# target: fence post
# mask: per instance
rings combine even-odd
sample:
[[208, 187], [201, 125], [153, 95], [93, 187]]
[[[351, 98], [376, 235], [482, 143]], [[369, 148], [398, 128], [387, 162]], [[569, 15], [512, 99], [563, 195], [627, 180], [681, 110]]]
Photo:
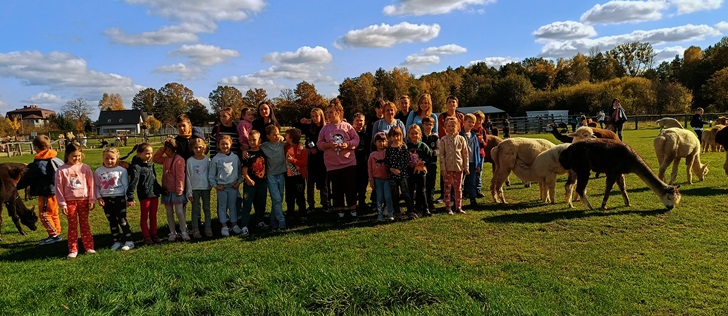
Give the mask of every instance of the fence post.
[[635, 118], [635, 130], [638, 130], [639, 117], [637, 116], [633, 117]]

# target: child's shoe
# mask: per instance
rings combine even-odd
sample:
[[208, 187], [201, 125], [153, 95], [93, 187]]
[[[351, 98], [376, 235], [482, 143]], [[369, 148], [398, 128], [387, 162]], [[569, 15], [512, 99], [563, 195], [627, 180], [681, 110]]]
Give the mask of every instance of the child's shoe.
[[209, 238], [213, 237], [213, 235], [212, 228], [210, 227], [206, 227], [205, 230], [205, 236]]
[[133, 242], [132, 241], [128, 241], [126, 242], [125, 242], [124, 246], [121, 247], [121, 250], [126, 251], [127, 251], [134, 248], [135, 246]]
[[157, 236], [155, 235], [151, 237], [154, 243], [158, 244], [162, 243], [162, 240]]
[[221, 230], [221, 235], [224, 237], [228, 237], [230, 235], [229, 232], [229, 228], [225, 225], [224, 225]]
[[241, 231], [241, 235], [242, 237], [246, 237], [249, 236], [249, 230], [247, 226], [243, 226], [245, 227], [242, 227]]
[[477, 206], [478, 204], [477, 200], [475, 198], [471, 198], [470, 201], [470, 205], [473, 206]]
[[378, 222], [382, 222], [384, 219], [382, 214], [380, 214], [382, 213], [378, 214], [377, 219]]
[[201, 239], [202, 237], [202, 235], [201, 235], [199, 230], [195, 229], [197, 230], [193, 230], [192, 237], [195, 239]]
[[448, 215], [452, 215], [454, 214], [452, 210], [449, 208], [446, 209]]
[[154, 243], [151, 237], [145, 237], [144, 240], [144, 244], [148, 246], [153, 244]]
[[257, 225], [258, 228], [264, 229], [268, 229], [269, 227], [266, 223], [261, 221]]
[[89, 249], [84, 252], [87, 254], [96, 254], [97, 252], [93, 249]]
[[466, 214], [466, 212], [460, 208], [459, 210], [458, 208], [458, 213], [465, 214]]
[[190, 237], [188, 233], [186, 232], [182, 232], [181, 234], [181, 238], [185, 241], [190, 241]]
[[168, 240], [169, 242], [173, 242], [176, 241], [177, 237], [177, 235], [175, 231], [174, 233], [170, 233], [168, 236]]
[[118, 242], [116, 242], [112, 245], [110, 249], [113, 251], [115, 251], [121, 248], [122, 246], [122, 244], [121, 243], [117, 241]]
[[237, 235], [241, 233], [241, 230], [239, 226], [238, 225], [234, 225], [232, 229], [234, 234], [236, 234]]
[[78, 252], [70, 252], [67, 256], [67, 258], [72, 259], [76, 258], [78, 254]]
[[393, 216], [389, 216], [389, 221], [395, 221], [395, 217]]

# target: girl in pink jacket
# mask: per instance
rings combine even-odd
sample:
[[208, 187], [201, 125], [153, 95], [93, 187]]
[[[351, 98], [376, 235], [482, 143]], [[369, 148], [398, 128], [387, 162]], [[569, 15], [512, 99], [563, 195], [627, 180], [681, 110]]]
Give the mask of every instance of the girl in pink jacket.
[[163, 147], [157, 150], [153, 157], [153, 163], [163, 164], [162, 186], [165, 192], [162, 195], [162, 202], [165, 206], [166, 210], [168, 224], [170, 231], [167, 239], [171, 242], [175, 242], [178, 237], [174, 215], [176, 213], [180, 228], [181, 234], [181, 238], [186, 241], [190, 240], [187, 229], [184, 204], [186, 200], [184, 193], [185, 175], [185, 159], [176, 153], [178, 151], [175, 139], [171, 138], [167, 138], [164, 143]]
[[86, 164], [82, 163], [83, 157], [82, 148], [75, 143], [71, 143], [66, 146], [65, 159], [65, 164], [56, 171], [55, 180], [56, 191], [55, 195], [57, 199], [59, 207], [63, 214], [67, 216], [68, 222], [68, 245], [69, 251], [68, 258], [75, 258], [78, 253], [78, 229], [80, 224], [83, 245], [87, 254], [95, 254], [93, 237], [91, 231], [88, 219], [89, 213], [95, 206], [95, 196], [96, 196], [92, 169]]

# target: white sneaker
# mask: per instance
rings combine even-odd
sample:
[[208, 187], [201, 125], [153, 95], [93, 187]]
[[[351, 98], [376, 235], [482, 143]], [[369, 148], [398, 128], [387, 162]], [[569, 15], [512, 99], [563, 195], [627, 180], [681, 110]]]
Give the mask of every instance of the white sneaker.
[[247, 227], [248, 226], [246, 226], [241, 229], [241, 236], [243, 237], [245, 237], [249, 236], [249, 231]]
[[119, 242], [115, 242], [111, 247], [110, 249], [113, 251], [115, 251], [121, 248], [122, 246], [123, 245]]
[[238, 225], [234, 225], [232, 229], [234, 233], [235, 234], [237, 235], [241, 233], [241, 231], [242, 231]]
[[229, 232], [229, 228], [227, 226], [223, 226], [221, 230], [221, 235], [224, 237], [228, 237], [230, 235]]
[[67, 256], [67, 258], [72, 259], [77, 257], [78, 253], [79, 252], [70, 252]]
[[89, 249], [84, 252], [87, 254], [96, 254], [97, 252], [93, 249]]
[[126, 251], [127, 251], [134, 248], [135, 246], [133, 242], [131, 241], [127, 241], [121, 248], [121, 250]]
[[188, 233], [186, 232], [182, 232], [181, 236], [184, 241], [189, 241], [190, 239], [190, 237]]
[[177, 237], [177, 234], [175, 233], [170, 233], [168, 236], [168, 241], [172, 242], [176, 241]]

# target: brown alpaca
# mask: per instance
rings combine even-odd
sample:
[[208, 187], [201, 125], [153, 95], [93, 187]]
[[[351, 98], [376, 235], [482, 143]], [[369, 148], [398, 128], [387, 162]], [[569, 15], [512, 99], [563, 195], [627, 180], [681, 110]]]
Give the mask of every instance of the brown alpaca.
[[[591, 127], [592, 131], [596, 138], [609, 139], [613, 139], [619, 141], [618, 135], [610, 130], [598, 128]], [[548, 125], [551, 126], [551, 132], [555, 138], [563, 143], [573, 143], [573, 134], [566, 135], [559, 133], [555, 126], [556, 125], [552, 123]]]
[[709, 149], [712, 152], [716, 152], [723, 151], [723, 146], [715, 142], [716, 134], [726, 126], [721, 124], [715, 126], [711, 129], [706, 131], [702, 134], [701, 144], [703, 153], [708, 152]]
[[677, 176], [679, 163], [683, 156], [686, 160], [687, 177], [688, 183], [692, 184], [692, 172], [695, 172], [701, 182], [704, 180], [704, 176], [708, 173], [708, 165], [700, 163], [700, 143], [694, 132], [679, 128], [666, 128], [654, 139], [653, 143], [660, 167], [659, 168], [658, 178], [663, 181], [665, 180], [665, 170], [673, 163], [673, 168], [669, 184], [673, 184]]
[[574, 137], [570, 137], [567, 135], [562, 134], [558, 131], [558, 127], [555, 123], [551, 123], [547, 126], [550, 127], [550, 131], [555, 138], [559, 141], [563, 143], [571, 143], [573, 138]]
[[606, 173], [606, 185], [601, 209], [606, 209], [606, 204], [611, 190], [616, 182], [622, 194], [626, 206], [631, 205], [625, 188], [624, 173], [635, 173], [660, 199], [669, 211], [677, 205], [681, 197], [677, 187], [666, 184], [657, 177], [638, 154], [626, 144], [612, 140], [597, 139], [574, 143], [562, 152], [559, 158], [560, 164], [566, 169], [570, 169], [577, 174], [577, 186], [576, 191], [588, 208], [593, 209], [586, 196], [585, 190], [589, 180], [590, 171]]
[[[0, 163], [0, 229], [2, 225], [2, 205], [4, 204], [8, 210], [9, 215], [12, 219], [20, 235], [26, 235], [22, 228], [21, 223], [34, 231], [37, 229], [36, 224], [38, 217], [34, 212], [34, 208], [28, 209], [20, 197], [16, 188], [18, 182], [22, 176], [27, 170], [27, 165], [20, 163], [6, 162], [8, 163]], [[2, 240], [1, 232], [0, 230], [0, 240]]]

